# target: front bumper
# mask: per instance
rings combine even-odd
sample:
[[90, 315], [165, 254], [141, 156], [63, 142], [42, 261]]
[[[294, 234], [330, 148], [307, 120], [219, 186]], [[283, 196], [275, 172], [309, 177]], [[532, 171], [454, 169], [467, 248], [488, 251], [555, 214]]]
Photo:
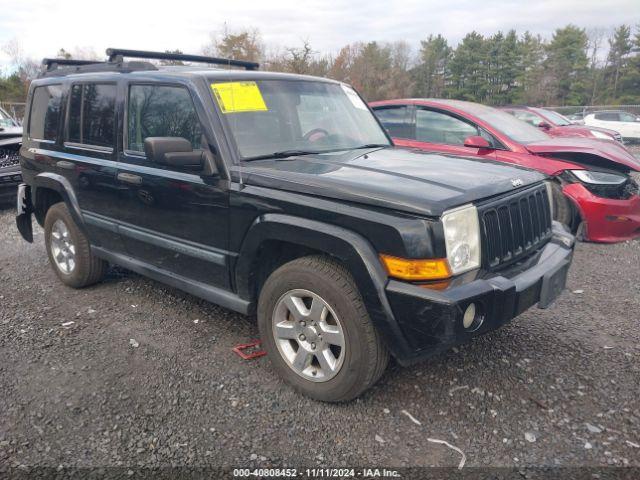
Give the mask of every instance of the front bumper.
[[[386, 287], [386, 293], [395, 318], [413, 351], [409, 354], [397, 359], [403, 365], [414, 363], [475, 337], [496, 329], [536, 304], [541, 308], [547, 308], [565, 288], [567, 274], [572, 260], [574, 239], [560, 224], [554, 222], [554, 236], [543, 249], [528, 259], [499, 273], [484, 273], [443, 290], [435, 290], [409, 283], [391, 280]], [[465, 309], [473, 302], [480, 315], [484, 317], [480, 324], [469, 329], [465, 329], [462, 322]]]
[[584, 233], [587, 240], [595, 242], [612, 243], [629, 240], [640, 237], [640, 195], [634, 195], [625, 200], [602, 198], [594, 195], [581, 184], [577, 183], [564, 185], [563, 193], [573, 200], [577, 206], [585, 225]]

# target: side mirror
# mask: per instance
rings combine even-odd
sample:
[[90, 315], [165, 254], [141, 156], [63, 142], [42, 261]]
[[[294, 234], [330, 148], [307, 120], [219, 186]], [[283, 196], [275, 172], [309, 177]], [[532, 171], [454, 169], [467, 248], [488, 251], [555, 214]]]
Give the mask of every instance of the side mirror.
[[204, 152], [201, 150], [193, 150], [191, 144], [187, 139], [180, 137], [147, 137], [144, 142], [144, 148], [147, 158], [157, 164], [192, 170], [197, 169], [202, 169], [203, 165], [203, 156]]
[[466, 147], [482, 149], [488, 149], [492, 148], [489, 143], [486, 139], [480, 136], [469, 136], [464, 141], [464, 146]]
[[542, 129], [547, 130], [551, 128], [551, 126], [548, 122], [544, 121], [541, 121], [538, 125], [538, 127]]

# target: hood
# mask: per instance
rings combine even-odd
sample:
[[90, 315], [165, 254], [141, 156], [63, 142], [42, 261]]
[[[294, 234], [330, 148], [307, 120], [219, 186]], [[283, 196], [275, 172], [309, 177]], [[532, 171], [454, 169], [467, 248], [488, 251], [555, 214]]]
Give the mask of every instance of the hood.
[[243, 180], [245, 184], [292, 191], [436, 217], [449, 209], [506, 192], [515, 191], [514, 183], [520, 188], [545, 179], [543, 175], [535, 171], [502, 163], [393, 147], [373, 150], [354, 150], [336, 153], [300, 156], [287, 159], [246, 162], [243, 167]]
[[640, 171], [640, 160], [636, 159], [623, 145], [613, 141], [587, 138], [571, 137], [558, 137], [545, 140], [524, 145], [531, 153], [565, 160], [588, 167], [596, 167], [626, 172], [630, 170]]

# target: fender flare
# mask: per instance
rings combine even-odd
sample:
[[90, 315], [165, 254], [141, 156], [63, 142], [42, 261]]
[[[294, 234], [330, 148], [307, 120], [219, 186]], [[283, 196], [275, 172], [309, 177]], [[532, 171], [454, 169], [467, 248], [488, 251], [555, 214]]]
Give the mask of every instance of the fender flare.
[[64, 176], [50, 172], [44, 172], [34, 176], [32, 184], [32, 203], [34, 210], [37, 204], [39, 191], [43, 189], [48, 189], [53, 190], [60, 194], [70, 213], [77, 225], [84, 231], [85, 225], [76, 195], [69, 181]]
[[258, 254], [260, 246], [266, 241], [275, 240], [296, 244], [326, 253], [337, 258], [347, 266], [359, 289], [371, 320], [380, 333], [385, 343], [394, 356], [403, 356], [412, 351], [405, 338], [394, 316], [386, 296], [385, 289], [388, 281], [388, 277], [373, 247], [364, 237], [347, 229], [318, 221], [282, 214], [264, 214], [255, 219], [247, 233], [240, 250], [234, 273], [238, 293], [240, 297], [254, 301], [251, 287], [252, 265]]

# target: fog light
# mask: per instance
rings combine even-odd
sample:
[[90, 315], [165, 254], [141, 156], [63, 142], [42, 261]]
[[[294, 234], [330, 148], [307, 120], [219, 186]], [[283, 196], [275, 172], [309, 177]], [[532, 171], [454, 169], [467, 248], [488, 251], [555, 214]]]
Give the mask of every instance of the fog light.
[[464, 328], [468, 329], [473, 325], [476, 315], [476, 307], [474, 303], [470, 303], [472, 304], [469, 304], [464, 313], [463, 320], [463, 324]]

